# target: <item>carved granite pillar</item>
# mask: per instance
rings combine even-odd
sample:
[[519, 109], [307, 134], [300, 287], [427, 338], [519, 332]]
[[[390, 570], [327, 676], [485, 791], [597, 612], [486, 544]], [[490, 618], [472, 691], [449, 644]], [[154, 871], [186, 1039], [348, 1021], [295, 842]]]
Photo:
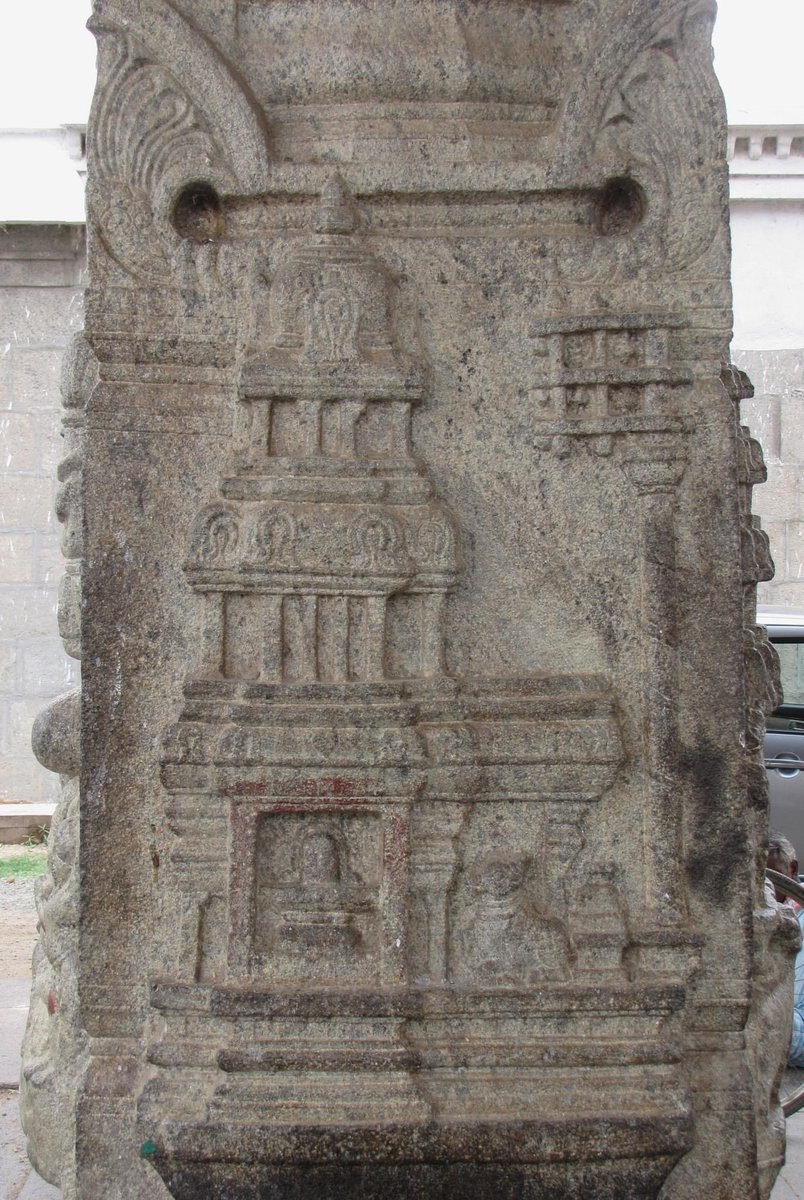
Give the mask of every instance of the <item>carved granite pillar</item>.
[[781, 926], [761, 908], [757, 848], [764, 834], [755, 737], [766, 659], [748, 624], [763, 542], [751, 523], [736, 409], [718, 374], [730, 334], [724, 112], [711, 67], [712, 5], [704, 0], [494, 0], [369, 0], [95, 0], [100, 75], [90, 129], [88, 338], [100, 371], [86, 411], [80, 1015], [89, 1046], [76, 1117], [79, 1200], [434, 1195], [754, 1200], [774, 1174], [773, 1080], [750, 1032], [779, 989]]
[[[53, 817], [48, 845], [48, 869], [35, 888], [40, 938], [34, 953], [31, 1003], [22, 1049], [20, 1112], [30, 1158], [41, 1175], [61, 1188], [65, 1200], [75, 1197], [75, 1108], [81, 1077], [86, 1064], [86, 1039], [80, 1026], [78, 984], [79, 917], [80, 745], [80, 692], [72, 691], [52, 702], [35, 720], [32, 739], [34, 751], [42, 764], [61, 776], [61, 797]], [[96, 379], [96, 361], [83, 334], [75, 335], [62, 363], [63, 434], [66, 454], [58, 466], [57, 517], [64, 527], [61, 546], [66, 568], [59, 592], [58, 623], [65, 649], [72, 658], [81, 659], [80, 599], [83, 546], [83, 519], [81, 485], [84, 454], [84, 409]]]

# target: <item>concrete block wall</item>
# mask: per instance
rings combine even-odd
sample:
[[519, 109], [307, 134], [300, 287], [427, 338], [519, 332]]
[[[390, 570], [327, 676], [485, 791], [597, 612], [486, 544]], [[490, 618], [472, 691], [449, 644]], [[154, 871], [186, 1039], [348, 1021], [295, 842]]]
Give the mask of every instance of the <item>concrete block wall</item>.
[[768, 482], [754, 491], [754, 510], [762, 519], [762, 524], [769, 537], [776, 570], [774, 580], [759, 586], [758, 595], [761, 603], [804, 609], [804, 348], [800, 349], [733, 351], [734, 362], [747, 372], [754, 385], [756, 397], [741, 404], [743, 420], [762, 444], [768, 470]]
[[59, 786], [58, 778], [38, 765], [29, 746], [32, 722], [48, 700], [64, 691], [77, 678], [77, 664], [63, 653], [56, 620], [57, 589], [62, 572], [59, 525], [55, 516], [55, 467], [61, 455], [59, 374], [63, 350], [73, 332], [83, 327], [82, 286], [85, 254], [83, 228], [63, 225], [13, 225], [0, 228], [0, 801], [32, 802], [56, 800]]

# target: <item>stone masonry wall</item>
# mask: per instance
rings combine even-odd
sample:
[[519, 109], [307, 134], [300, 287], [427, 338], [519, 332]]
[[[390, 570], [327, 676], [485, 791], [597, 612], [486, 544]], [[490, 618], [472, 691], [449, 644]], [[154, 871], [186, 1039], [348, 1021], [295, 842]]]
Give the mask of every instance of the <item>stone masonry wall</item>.
[[761, 603], [804, 608], [804, 349], [734, 351], [734, 362], [749, 374], [755, 389], [754, 399], [743, 401], [743, 418], [762, 445], [768, 472], [767, 483], [755, 491], [755, 509], [769, 538], [776, 574], [771, 581], [760, 585], [758, 595]]
[[47, 699], [61, 693], [76, 677], [77, 665], [63, 653], [55, 618], [58, 586], [63, 571], [56, 514], [56, 465], [62, 455], [59, 373], [63, 348], [83, 322], [84, 229], [60, 225], [17, 225], [0, 229], [0, 598], [0, 801], [32, 802], [57, 799], [59, 779], [36, 762], [30, 746], [31, 725]]

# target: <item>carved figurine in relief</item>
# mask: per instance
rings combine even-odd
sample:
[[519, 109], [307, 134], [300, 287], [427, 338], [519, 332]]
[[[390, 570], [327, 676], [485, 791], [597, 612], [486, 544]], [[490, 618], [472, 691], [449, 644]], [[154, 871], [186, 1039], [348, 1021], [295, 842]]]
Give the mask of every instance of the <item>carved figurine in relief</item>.
[[525, 855], [496, 853], [479, 858], [470, 868], [468, 882], [470, 894], [458, 920], [454, 949], [456, 975], [466, 980], [478, 980], [493, 986], [525, 985], [542, 979], [565, 977], [570, 956], [569, 940], [565, 924], [549, 907], [539, 903], [530, 884], [534, 869], [533, 859]]
[[358, 970], [376, 944], [376, 916], [379, 881], [375, 822], [343, 817], [278, 818], [264, 817], [258, 837], [257, 848], [254, 935], [254, 951], [258, 960], [273, 974], [308, 974], [325, 969], [336, 975]]
[[358, 947], [363, 940], [352, 919], [355, 908], [364, 908], [367, 903], [366, 888], [349, 866], [347, 854], [336, 833], [330, 829], [318, 830], [314, 828], [305, 833], [299, 853], [298, 885], [287, 889], [284, 897], [291, 907], [283, 910], [283, 922], [278, 931], [279, 938], [287, 942], [295, 942], [306, 947]]

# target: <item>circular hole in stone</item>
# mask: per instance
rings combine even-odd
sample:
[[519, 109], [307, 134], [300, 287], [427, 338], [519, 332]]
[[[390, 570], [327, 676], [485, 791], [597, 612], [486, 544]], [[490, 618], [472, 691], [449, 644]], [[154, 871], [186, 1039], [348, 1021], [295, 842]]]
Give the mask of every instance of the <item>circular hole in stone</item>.
[[202, 181], [186, 185], [181, 191], [174, 202], [172, 213], [172, 223], [177, 233], [183, 238], [197, 242], [206, 242], [214, 240], [222, 236], [224, 231], [224, 219], [220, 198], [212, 186]]
[[600, 234], [611, 235], [628, 233], [641, 223], [647, 210], [647, 197], [642, 187], [630, 177], [622, 176], [609, 179], [601, 188], [597, 204], [597, 227]]

